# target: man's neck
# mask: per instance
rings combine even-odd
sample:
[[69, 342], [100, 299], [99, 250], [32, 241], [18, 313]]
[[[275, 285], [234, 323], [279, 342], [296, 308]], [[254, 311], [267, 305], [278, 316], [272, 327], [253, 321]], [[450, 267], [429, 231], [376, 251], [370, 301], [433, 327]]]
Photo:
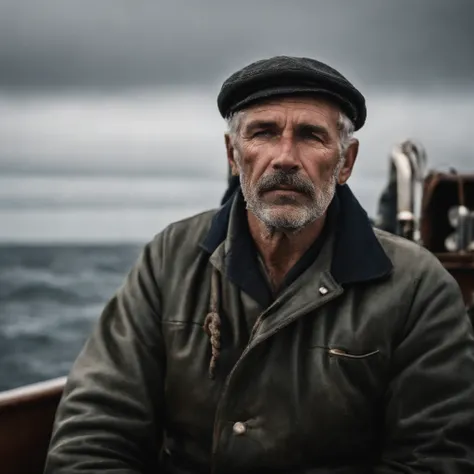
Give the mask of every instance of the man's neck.
[[326, 220], [326, 215], [315, 221], [297, 232], [273, 231], [268, 229], [251, 211], [247, 212], [250, 233], [262, 258], [274, 291], [279, 289], [286, 275], [289, 271], [303, 255], [321, 234]]

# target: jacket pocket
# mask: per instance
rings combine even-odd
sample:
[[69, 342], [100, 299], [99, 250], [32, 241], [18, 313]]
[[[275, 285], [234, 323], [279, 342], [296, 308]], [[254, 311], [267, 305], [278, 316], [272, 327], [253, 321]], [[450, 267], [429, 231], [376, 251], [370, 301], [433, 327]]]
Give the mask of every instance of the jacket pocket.
[[346, 350], [334, 347], [326, 348], [328, 354], [333, 357], [347, 359], [364, 359], [369, 358], [376, 355], [380, 353], [379, 349], [366, 352], [358, 353], [346, 351]]
[[332, 359], [345, 359], [360, 360], [369, 359], [380, 354], [380, 350], [378, 349], [369, 350], [359, 349], [346, 349], [345, 347], [336, 345], [312, 345], [308, 348], [312, 351], [318, 351], [322, 354], [326, 354], [328, 356]]
[[329, 345], [325, 347], [319, 347], [321, 360], [334, 387], [338, 387], [340, 395], [347, 398], [348, 403], [352, 406], [356, 406], [361, 410], [373, 401], [379, 397], [384, 388], [386, 373], [386, 364], [387, 362], [380, 349], [359, 347], [350, 349], [343, 346], [335, 345]]

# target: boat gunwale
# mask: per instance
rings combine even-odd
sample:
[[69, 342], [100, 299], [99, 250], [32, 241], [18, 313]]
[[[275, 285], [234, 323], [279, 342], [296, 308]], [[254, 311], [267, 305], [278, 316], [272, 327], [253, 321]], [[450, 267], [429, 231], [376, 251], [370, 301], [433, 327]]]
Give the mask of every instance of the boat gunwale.
[[63, 391], [67, 378], [66, 376], [44, 381], [0, 392], [0, 414], [18, 405], [24, 406], [26, 404], [42, 402], [54, 397], [59, 397]]

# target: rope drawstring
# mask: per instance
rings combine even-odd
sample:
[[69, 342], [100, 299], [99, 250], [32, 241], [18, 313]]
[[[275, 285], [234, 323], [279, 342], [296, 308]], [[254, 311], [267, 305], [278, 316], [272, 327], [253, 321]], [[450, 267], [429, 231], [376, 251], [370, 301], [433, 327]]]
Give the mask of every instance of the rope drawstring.
[[221, 341], [221, 334], [220, 330], [221, 324], [221, 320], [218, 313], [219, 299], [219, 276], [218, 272], [214, 267], [211, 280], [211, 288], [209, 312], [206, 317], [204, 323], [204, 329], [210, 339], [212, 355], [209, 366], [209, 377], [213, 380], [215, 377], [215, 372], [218, 359], [220, 355]]

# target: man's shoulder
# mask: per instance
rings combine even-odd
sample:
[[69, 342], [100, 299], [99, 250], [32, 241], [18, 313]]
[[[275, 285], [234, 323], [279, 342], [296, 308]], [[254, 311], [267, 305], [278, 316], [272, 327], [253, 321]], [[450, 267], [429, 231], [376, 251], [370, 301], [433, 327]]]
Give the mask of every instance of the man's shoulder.
[[190, 239], [190, 241], [195, 241], [197, 245], [205, 238], [211, 226], [213, 218], [217, 212], [217, 209], [211, 209], [174, 222], [170, 224], [159, 234], [162, 238], [173, 239]]
[[160, 256], [160, 260], [171, 258], [175, 259], [178, 255], [182, 257], [188, 254], [193, 254], [200, 250], [200, 245], [204, 240], [212, 224], [213, 217], [214, 217], [218, 209], [211, 209], [169, 224], [151, 240], [148, 244], [152, 254]]
[[433, 273], [450, 278], [449, 274], [435, 255], [418, 243], [379, 229], [374, 228], [375, 235], [387, 255], [390, 259], [394, 267], [396, 273], [401, 271], [405, 275], [409, 272], [415, 279], [420, 277], [426, 273]]

